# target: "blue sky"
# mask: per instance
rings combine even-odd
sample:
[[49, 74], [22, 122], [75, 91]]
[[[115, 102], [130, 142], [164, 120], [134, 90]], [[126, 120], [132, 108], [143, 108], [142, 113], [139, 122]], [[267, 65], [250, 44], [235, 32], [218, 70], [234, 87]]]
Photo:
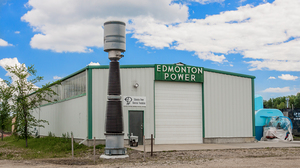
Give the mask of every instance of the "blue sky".
[[92, 0], [88, 1], [80, 0], [0, 0], [0, 79], [8, 79], [9, 75], [5, 69], [5, 65], [12, 65], [18, 63], [23, 63], [28, 66], [34, 65], [40, 76], [44, 76], [44, 80], [36, 85], [40, 86], [66, 76], [86, 66], [92, 62], [104, 65], [109, 65], [108, 55], [103, 50], [103, 22], [110, 20], [120, 20], [127, 23], [127, 43], [125, 57], [120, 60], [120, 64], [161, 64], [166, 63], [170, 64], [180, 62], [190, 65], [256, 76], [255, 83], [255, 91], [266, 99], [279, 96], [294, 95], [300, 91], [300, 4], [300, 0], [177, 0], [173, 1], [169, 0], [118, 0], [104, 1]]

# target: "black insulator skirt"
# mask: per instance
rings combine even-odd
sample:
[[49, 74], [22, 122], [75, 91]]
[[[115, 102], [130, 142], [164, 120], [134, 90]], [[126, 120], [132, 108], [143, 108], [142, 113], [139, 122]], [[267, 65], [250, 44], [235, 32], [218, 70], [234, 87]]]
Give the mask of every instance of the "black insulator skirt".
[[122, 106], [122, 102], [118, 100], [119, 101], [114, 101], [111, 100], [107, 101], [106, 121], [106, 133], [122, 133], [123, 131], [123, 123]]
[[109, 76], [108, 91], [108, 95], [121, 95], [120, 77], [120, 75], [119, 62], [115, 61], [116, 62], [110, 62], [109, 72]]

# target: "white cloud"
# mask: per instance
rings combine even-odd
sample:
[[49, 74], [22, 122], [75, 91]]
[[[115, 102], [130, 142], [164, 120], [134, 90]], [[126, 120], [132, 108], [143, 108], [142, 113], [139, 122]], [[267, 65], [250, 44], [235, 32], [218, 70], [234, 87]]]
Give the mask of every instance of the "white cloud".
[[62, 78], [63, 77], [55, 76], [54, 75], [53, 79], [57, 80]]
[[295, 76], [288, 74], [283, 74], [280, 76], [277, 77], [283, 80], [294, 80], [294, 81], [299, 78], [296, 76]]
[[[157, 23], [153, 20], [145, 21], [139, 25], [135, 24], [133, 37], [136, 38], [147, 46], [158, 48], [168, 47], [179, 50], [194, 51], [198, 55], [200, 59], [208, 59], [217, 62], [226, 62], [226, 55], [232, 53], [238, 53], [244, 55], [245, 58], [251, 58], [255, 61], [248, 61], [252, 70], [256, 70], [265, 69], [283, 71], [300, 71], [300, 58], [298, 55], [300, 52], [299, 44], [300, 46], [300, 23], [294, 21], [300, 14], [300, 1], [294, 0], [287, 1], [281, 0], [275, 0], [272, 4], [267, 3], [254, 7], [250, 5], [243, 6], [234, 11], [228, 11], [215, 15], [208, 16], [204, 19], [195, 19], [180, 23], [174, 26], [170, 25], [164, 25]], [[220, 59], [216, 59], [216, 55], [221, 55]], [[282, 66], [283, 63], [288, 66]], [[133, 21], [140, 23], [140, 21]]]
[[15, 34], [20, 34], [20, 31], [15, 31]]
[[276, 77], [271, 76], [267, 79], [276, 79]]
[[[226, 62], [226, 54], [238, 53], [247, 58], [253, 59], [253, 61], [247, 61], [250, 65], [250, 70], [259, 70], [264, 69], [282, 71], [300, 71], [300, 58], [298, 54], [300, 51], [300, 22], [295, 22], [300, 14], [300, 1], [296, 0], [276, 0], [272, 3], [265, 3], [255, 7], [250, 5], [243, 6], [234, 11], [228, 11], [215, 15], [208, 16], [204, 19], [195, 19], [186, 21], [176, 25], [163, 25], [149, 19], [140, 25], [135, 24], [133, 37], [136, 38], [147, 46], [158, 48], [168, 47], [179, 50], [194, 51], [202, 59], [208, 59], [217, 62]], [[215, 55], [221, 55], [220, 59], [215, 59]], [[140, 23], [140, 21], [133, 21]]]
[[248, 69], [251, 71], [258, 70], [269, 69], [267, 70], [285, 71], [300, 71], [300, 61], [288, 61], [282, 60], [284, 61], [270, 60], [265, 60], [263, 61], [251, 61], [247, 62], [250, 63], [252, 68]]
[[18, 60], [17, 58], [4, 58], [0, 60], [0, 66], [4, 68], [4, 70], [6, 66], [10, 66], [19, 65], [17, 66], [21, 65]]
[[[16, 58], [4, 58], [0, 60], [0, 66], [7, 71], [6, 75], [4, 76], [8, 76], [11, 77], [12, 81], [11, 83], [14, 85], [15, 84], [15, 80], [16, 82], [19, 78], [15, 75], [11, 73], [6, 70], [6, 66], [15, 66], [15, 65], [19, 67], [21, 66], [25, 66], [26, 68], [26, 65], [24, 64], [19, 63], [18, 59]], [[35, 90], [40, 87], [38, 87], [35, 85], [33, 85], [33, 90], [27, 92], [30, 92], [28, 93], [35, 91]]]
[[7, 85], [1, 77], [0, 79], [0, 88], [2, 86], [6, 87]]
[[[58, 52], [91, 52], [91, 47], [103, 47], [103, 23], [108, 20], [121, 20], [127, 22], [127, 29], [128, 33], [132, 33], [132, 38], [136, 38], [139, 42], [146, 46], [159, 49], [166, 48], [177, 50], [181, 50], [194, 52], [200, 59], [209, 60], [220, 63], [229, 62], [225, 57], [229, 54], [240, 54], [245, 58], [250, 59], [250, 61], [244, 62], [249, 64], [249, 70], [255, 70], [300, 71], [300, 25], [299, 19], [300, 13], [300, 0], [276, 0], [272, 3], [265, 2], [257, 6], [247, 5], [239, 7], [235, 10], [222, 12], [219, 14], [207, 16], [205, 19], [188, 19], [188, 4], [177, 4], [176, 1], [168, 0], [147, 0], [143, 1], [127, 0], [104, 1], [92, 0], [87, 3], [83, 0], [67, 0], [63, 1], [47, 0], [42, 1], [36, 0], [29, 0], [28, 6], [33, 7], [22, 18], [22, 20], [28, 22], [36, 33], [32, 38], [30, 44], [32, 48], [36, 48]], [[203, 4], [215, 2], [223, 3], [223, 0], [192, 0]]]
[[27, 5], [33, 8], [22, 17], [21, 20], [29, 22], [35, 32], [38, 32], [32, 38], [30, 44], [32, 48], [51, 50], [57, 52], [90, 52], [89, 47], [103, 47], [103, 22], [110, 20], [121, 20], [127, 22], [128, 20], [140, 17], [145, 18], [149, 17], [154, 19], [160, 23], [172, 23], [185, 21], [188, 16], [188, 10], [187, 6], [174, 3], [170, 0], [146, 0], [142, 1], [128, 0], [127, 1], [121, 0], [108, 1], [90, 0], [88, 3], [83, 0], [67, 0], [63, 1], [57, 0], [44, 0], [43, 2], [39, 0], [29, 0]]
[[288, 87], [281, 88], [277, 87], [278, 88], [268, 88], [263, 91], [263, 92], [276, 93], [281, 93], [290, 92], [290, 88]]
[[192, 1], [197, 2], [201, 4], [215, 3], [221, 3], [225, 1], [226, 0], [189, 0]]
[[95, 62], [91, 62], [87, 65], [93, 65], [91, 66], [96, 65], [100, 65], [100, 63], [99, 62], [93, 63]]
[[14, 45], [10, 44], [6, 41], [0, 38], [0, 47], [2, 46], [6, 47], [4, 46], [12, 46]]
[[210, 52], [199, 52], [201, 53], [197, 53], [198, 57], [201, 59], [205, 60], [209, 60], [220, 63], [227, 62], [229, 61], [225, 60], [225, 56], [224, 55], [218, 56], [220, 55], [216, 55]]
[[[18, 60], [17, 58], [4, 58], [0, 60], [0, 66], [4, 69], [6, 70], [6, 66], [13, 66], [18, 65], [16, 66], [21, 66], [21, 65]], [[14, 75], [8, 72], [7, 72], [5, 76], [10, 76], [12, 78], [12, 82], [16, 81], [18, 78]]]

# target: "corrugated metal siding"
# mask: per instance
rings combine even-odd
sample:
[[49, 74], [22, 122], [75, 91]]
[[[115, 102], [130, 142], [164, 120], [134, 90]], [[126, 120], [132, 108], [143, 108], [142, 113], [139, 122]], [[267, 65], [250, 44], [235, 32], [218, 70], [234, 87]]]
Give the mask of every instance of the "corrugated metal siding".
[[175, 144], [198, 143], [202, 143], [202, 83], [175, 82], [157, 81], [155, 83], [155, 101], [156, 135], [155, 144]]
[[252, 100], [251, 79], [249, 78], [238, 77], [234, 76], [221, 74], [210, 72], [205, 71], [204, 76], [204, 91], [205, 133], [205, 138], [220, 137], [252, 137]]
[[[121, 94], [124, 96], [137, 96], [146, 97], [146, 107], [123, 107], [124, 133], [126, 139], [128, 132], [128, 110], [140, 110], [144, 111], [144, 131], [146, 138], [150, 138], [154, 131], [154, 95], [153, 87], [154, 83], [154, 68], [125, 68], [120, 70], [121, 80]], [[96, 136], [96, 138], [104, 139], [105, 126], [106, 104], [107, 98], [108, 76], [108, 69], [93, 69], [93, 136]], [[134, 88], [133, 85], [136, 83], [140, 84], [138, 88]]]
[[[121, 83], [122, 89], [122, 95], [127, 96], [137, 96], [146, 97], [146, 107], [123, 107], [124, 127], [124, 132], [127, 138], [129, 124], [128, 123], [128, 111], [131, 110], [143, 110], [144, 112], [144, 133], [146, 138], [151, 138], [151, 134], [154, 134], [154, 68], [140, 68], [138, 69], [121, 69], [121, 77], [122, 75]], [[138, 88], [134, 88], [133, 85], [136, 83], [140, 84]]]
[[40, 119], [48, 120], [49, 124], [44, 124], [45, 128], [40, 128], [40, 135], [47, 136], [49, 132], [54, 133], [56, 137], [60, 137], [64, 134], [68, 132], [70, 134], [72, 131], [75, 138], [82, 138], [82, 139], [87, 137], [87, 111], [86, 113], [87, 105], [87, 96], [82, 96], [84, 97], [80, 97], [59, 103], [41, 107], [40, 110], [36, 108], [33, 112], [36, 118], [39, 118], [38, 111], [40, 114]]
[[93, 86], [92, 93], [92, 109], [93, 131], [93, 137], [95, 137], [98, 139], [105, 139], [104, 133], [105, 129], [105, 125], [106, 105], [107, 98], [108, 80], [108, 69], [93, 69], [92, 72], [92, 88]]

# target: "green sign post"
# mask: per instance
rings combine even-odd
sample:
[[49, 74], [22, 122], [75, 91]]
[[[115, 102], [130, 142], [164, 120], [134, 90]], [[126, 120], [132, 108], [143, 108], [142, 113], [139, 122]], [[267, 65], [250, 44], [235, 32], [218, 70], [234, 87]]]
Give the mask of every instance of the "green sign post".
[[169, 81], [188, 82], [193, 82], [202, 83], [204, 79], [204, 72], [203, 67], [199, 67], [183, 65], [169, 64], [156, 64], [155, 67], [155, 80], [165, 81]]

